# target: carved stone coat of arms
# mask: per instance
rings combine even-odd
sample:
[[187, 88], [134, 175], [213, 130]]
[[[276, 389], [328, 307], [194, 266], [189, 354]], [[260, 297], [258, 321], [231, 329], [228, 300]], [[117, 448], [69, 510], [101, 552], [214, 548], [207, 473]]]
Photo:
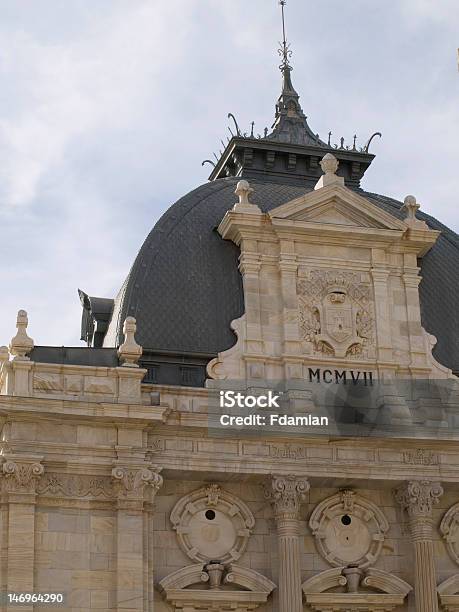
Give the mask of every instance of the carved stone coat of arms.
[[375, 333], [374, 308], [371, 289], [371, 281], [365, 273], [330, 270], [311, 270], [297, 280], [297, 288], [299, 303], [299, 321], [302, 338], [311, 344], [312, 353], [345, 358], [353, 357], [370, 358], [375, 357]]

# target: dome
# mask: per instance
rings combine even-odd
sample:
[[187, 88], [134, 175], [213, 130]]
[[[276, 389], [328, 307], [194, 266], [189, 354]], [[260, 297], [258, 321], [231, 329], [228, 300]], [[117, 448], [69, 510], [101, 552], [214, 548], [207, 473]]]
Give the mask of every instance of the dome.
[[[226, 211], [233, 206], [237, 199], [234, 192], [238, 178], [222, 178], [200, 186], [176, 202], [161, 218], [147, 237], [115, 302], [104, 346], [118, 346], [122, 340], [122, 323], [127, 315], [137, 319], [137, 340], [144, 348], [145, 354], [201, 355], [208, 358], [232, 346], [236, 339], [229, 324], [245, 312], [241, 279], [238, 269], [238, 248], [231, 242], [223, 240], [215, 230]], [[458, 297], [459, 237], [435, 219], [421, 212], [417, 215], [426, 221], [429, 227], [441, 232], [436, 244], [420, 262], [423, 279], [420, 285], [420, 295], [423, 326], [439, 340], [433, 353], [438, 361], [455, 371], [459, 371], [459, 347], [454, 340], [459, 335]], [[266, 212], [313, 189], [312, 183], [300, 185], [251, 179], [250, 185], [254, 190], [251, 200]], [[402, 203], [388, 197], [366, 192], [356, 186], [356, 191], [376, 205], [396, 217], [403, 218]]]

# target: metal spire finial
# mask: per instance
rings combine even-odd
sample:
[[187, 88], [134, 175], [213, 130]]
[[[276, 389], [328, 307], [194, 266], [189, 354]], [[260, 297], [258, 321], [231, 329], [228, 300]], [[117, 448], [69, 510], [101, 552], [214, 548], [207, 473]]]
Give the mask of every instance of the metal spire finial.
[[289, 62], [289, 59], [292, 55], [292, 51], [290, 50], [290, 46], [287, 42], [286, 37], [285, 24], [284, 7], [286, 4], [286, 0], [278, 0], [281, 7], [282, 21], [282, 28], [283, 38], [282, 43], [278, 43], [282, 46], [277, 50], [282, 59], [282, 62], [280, 66], [281, 71], [282, 70], [286, 69], [293, 70]]

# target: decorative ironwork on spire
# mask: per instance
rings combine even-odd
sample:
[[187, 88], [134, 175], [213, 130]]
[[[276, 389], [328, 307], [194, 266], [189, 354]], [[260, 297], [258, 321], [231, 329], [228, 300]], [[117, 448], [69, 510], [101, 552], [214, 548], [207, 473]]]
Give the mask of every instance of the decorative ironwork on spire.
[[[267, 127], [259, 131], [255, 129], [255, 122], [251, 122], [248, 130], [240, 127], [234, 113], [228, 113], [228, 119], [232, 120], [233, 125], [227, 127], [231, 137], [226, 136], [227, 144], [221, 139], [222, 150], [218, 155], [214, 153], [215, 162], [210, 159], [205, 160], [201, 163], [213, 165], [210, 180], [227, 176], [247, 176], [251, 173], [256, 176], [260, 171], [269, 172], [271, 176], [278, 176], [283, 178], [286, 170], [292, 177], [307, 176], [316, 183], [319, 177], [317, 160], [327, 152], [333, 151], [340, 162], [340, 173], [346, 175], [348, 183], [357, 185], [374, 156], [368, 152], [372, 141], [377, 136], [382, 136], [379, 132], [374, 133], [364, 147], [357, 145], [357, 135], [353, 136], [351, 143], [343, 137], [332, 143], [332, 132], [328, 131], [328, 138], [325, 142], [311, 130], [299, 101], [299, 96], [292, 83], [291, 74], [293, 68], [291, 64], [292, 53], [286, 34], [285, 6], [288, 0], [278, 0], [281, 9], [282, 29], [282, 40], [279, 44], [278, 52], [281, 59], [279, 67], [282, 75], [282, 90], [275, 107], [275, 119], [270, 131]], [[309, 160], [306, 164], [298, 164], [302, 169], [297, 171], [297, 158], [303, 157]], [[295, 151], [289, 145], [300, 145]], [[260, 141], [255, 148], [254, 141]]]
[[286, 4], [286, 0], [278, 0], [281, 7], [282, 25], [282, 33], [283, 37], [278, 52], [282, 60], [279, 67], [282, 74], [282, 91], [276, 105], [275, 114], [275, 121], [272, 127], [273, 131], [265, 137], [268, 139], [295, 144], [327, 146], [312, 131], [309, 127], [305, 116], [299, 102], [299, 96], [293, 86], [291, 79], [291, 72], [293, 69], [290, 62], [292, 52], [286, 37], [285, 17], [284, 8]]
[[285, 24], [284, 7], [286, 4], [286, 0], [279, 0], [279, 4], [281, 5], [282, 21], [282, 25], [283, 39], [282, 43], [278, 43], [282, 46], [277, 50], [282, 59], [281, 65], [279, 66], [281, 70], [287, 68], [291, 70], [292, 68], [289, 62], [289, 58], [292, 56], [292, 52], [290, 49], [290, 44], [287, 43], [286, 38]]

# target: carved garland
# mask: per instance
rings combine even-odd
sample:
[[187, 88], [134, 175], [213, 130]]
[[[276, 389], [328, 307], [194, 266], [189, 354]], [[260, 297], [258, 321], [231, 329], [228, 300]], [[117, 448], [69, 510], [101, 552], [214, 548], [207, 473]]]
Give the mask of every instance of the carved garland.
[[52, 473], [44, 475], [37, 488], [37, 493], [41, 495], [60, 496], [80, 498], [102, 498], [109, 499], [113, 497], [113, 488], [109, 478], [101, 476], [101, 477], [86, 475], [66, 475]]

